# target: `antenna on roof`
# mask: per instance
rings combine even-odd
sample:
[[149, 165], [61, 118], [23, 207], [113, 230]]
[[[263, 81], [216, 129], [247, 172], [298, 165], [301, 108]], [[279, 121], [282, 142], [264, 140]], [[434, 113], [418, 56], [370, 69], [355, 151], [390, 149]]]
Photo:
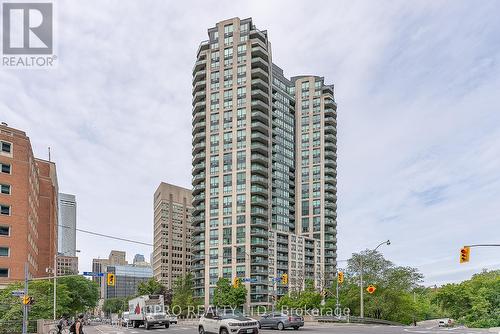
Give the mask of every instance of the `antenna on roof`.
[[48, 161], [51, 162], [51, 149], [49, 145], [48, 150]]

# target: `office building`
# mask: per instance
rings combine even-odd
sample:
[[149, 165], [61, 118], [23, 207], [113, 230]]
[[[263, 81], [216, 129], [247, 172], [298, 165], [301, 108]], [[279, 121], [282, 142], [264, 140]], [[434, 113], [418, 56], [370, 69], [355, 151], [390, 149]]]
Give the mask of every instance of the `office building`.
[[148, 280], [153, 277], [153, 271], [151, 266], [137, 266], [128, 264], [130, 265], [110, 265], [106, 266], [106, 272], [115, 274], [115, 286], [107, 286], [105, 280], [102, 280], [101, 290], [103, 291], [103, 299], [114, 298], [122, 298], [136, 296], [138, 291], [137, 289], [139, 284]]
[[[126, 252], [122, 251], [112, 250], [107, 258], [103, 259], [97, 258], [99, 259], [93, 259], [92, 264], [92, 272], [97, 273], [106, 273], [107, 266], [116, 266], [114, 265], [124, 266], [128, 264], [126, 257]], [[92, 280], [98, 284], [101, 288], [101, 298], [105, 298], [103, 287], [106, 280], [102, 277], [93, 277]]]
[[[258, 30], [250, 19], [234, 18], [220, 22], [208, 30], [209, 39], [199, 46], [193, 71], [192, 129], [193, 259], [192, 264], [195, 280], [195, 295], [204, 299], [205, 305], [211, 304], [215, 285], [219, 277], [235, 277], [248, 278], [250, 282], [245, 283], [248, 291], [247, 306], [270, 305], [273, 294], [280, 297], [292, 289], [301, 289], [306, 279], [313, 279], [318, 290], [333, 284], [336, 270], [336, 107], [333, 85], [326, 84], [323, 77], [309, 75], [286, 78], [282, 69], [273, 63], [271, 48], [267, 32]], [[294, 280], [285, 286], [276, 280], [286, 273]]]
[[46, 276], [46, 269], [54, 267], [55, 257], [57, 253], [57, 228], [58, 208], [57, 201], [58, 187], [56, 165], [52, 162], [39, 159], [34, 157], [30, 140], [25, 132], [9, 127], [4, 122], [0, 126], [0, 268], [0, 286], [24, 279], [25, 264], [28, 263], [28, 277], [39, 277]]
[[59, 276], [70, 275], [74, 275], [78, 274], [78, 257], [74, 256], [67, 256], [60, 254], [58, 255], [57, 256], [57, 275]]
[[76, 199], [74, 195], [62, 193], [59, 193], [58, 201], [59, 209], [58, 243], [58, 252], [65, 256], [76, 257]]
[[192, 204], [191, 206], [192, 199], [191, 190], [162, 182], [154, 193], [154, 235], [153, 262], [152, 264], [155, 278], [169, 289], [172, 288], [176, 278], [185, 275], [190, 272], [191, 260], [191, 239], [192, 229], [191, 224]]

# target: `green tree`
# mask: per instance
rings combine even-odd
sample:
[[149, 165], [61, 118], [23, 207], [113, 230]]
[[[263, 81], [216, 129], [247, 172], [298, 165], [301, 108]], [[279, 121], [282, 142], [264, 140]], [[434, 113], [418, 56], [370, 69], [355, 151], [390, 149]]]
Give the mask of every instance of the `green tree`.
[[495, 327], [500, 326], [500, 270], [495, 271], [484, 271], [481, 273], [473, 275], [471, 279], [458, 284], [448, 284], [439, 288], [433, 300], [451, 317], [471, 327]]
[[240, 307], [246, 302], [247, 290], [244, 284], [240, 284], [238, 288], [234, 288], [231, 283], [229, 279], [225, 278], [219, 278], [216, 287], [214, 291], [214, 305], [217, 307]]
[[99, 297], [99, 288], [97, 283], [85, 278], [81, 276], [73, 276], [69, 277], [62, 277], [57, 280], [58, 284], [66, 286], [68, 291], [71, 302], [67, 309], [67, 313], [71, 314], [82, 313], [92, 308], [96, 307]]
[[188, 315], [188, 309], [195, 306], [200, 305], [200, 302], [193, 297], [193, 286], [194, 286], [192, 274], [190, 272], [184, 276], [179, 277], [175, 280], [173, 290], [172, 307], [179, 308], [181, 311], [180, 316], [184, 317]]
[[155, 295], [164, 294], [164, 293], [166, 289], [157, 279], [153, 277], [146, 281], [138, 283], [138, 294], [139, 296], [144, 295]]
[[103, 307], [103, 311], [108, 314], [115, 313], [120, 313], [124, 311], [128, 310], [128, 302], [127, 298], [109, 298], [104, 301]]

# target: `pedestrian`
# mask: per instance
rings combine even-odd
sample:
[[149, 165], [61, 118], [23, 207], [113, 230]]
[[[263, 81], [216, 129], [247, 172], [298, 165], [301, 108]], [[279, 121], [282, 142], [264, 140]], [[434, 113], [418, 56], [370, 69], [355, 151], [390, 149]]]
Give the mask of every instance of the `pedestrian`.
[[58, 334], [61, 334], [63, 329], [68, 325], [68, 316], [65, 314], [63, 314], [63, 315], [59, 321], [57, 325], [58, 330]]
[[70, 329], [70, 333], [75, 334], [84, 334], [83, 328], [84, 322], [84, 315], [82, 314], [80, 314], [75, 322], [71, 325]]

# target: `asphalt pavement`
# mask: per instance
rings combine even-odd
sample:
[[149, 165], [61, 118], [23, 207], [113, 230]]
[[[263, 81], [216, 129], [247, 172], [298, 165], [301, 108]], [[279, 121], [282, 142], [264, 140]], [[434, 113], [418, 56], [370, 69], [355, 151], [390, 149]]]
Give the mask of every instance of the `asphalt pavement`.
[[[410, 326], [404, 327], [398, 326], [376, 325], [342, 324], [327, 324], [307, 323], [304, 327], [297, 331], [292, 329], [283, 331], [289, 334], [299, 334], [302, 332], [305, 334], [327, 334], [331, 333], [346, 334], [362, 334], [366, 333], [383, 334], [455, 334], [487, 334], [489, 330], [471, 329], [462, 327], [446, 328], [440, 328], [435, 324], [428, 324], [416, 327]], [[84, 329], [85, 334], [180, 334], [197, 334], [197, 326], [193, 325], [185, 325], [181, 324], [172, 324], [169, 329], [162, 327], [156, 327], [148, 331], [142, 327], [138, 328], [129, 328], [106, 325], [87, 326]], [[276, 330], [264, 329], [259, 332], [263, 334], [278, 334]]]

